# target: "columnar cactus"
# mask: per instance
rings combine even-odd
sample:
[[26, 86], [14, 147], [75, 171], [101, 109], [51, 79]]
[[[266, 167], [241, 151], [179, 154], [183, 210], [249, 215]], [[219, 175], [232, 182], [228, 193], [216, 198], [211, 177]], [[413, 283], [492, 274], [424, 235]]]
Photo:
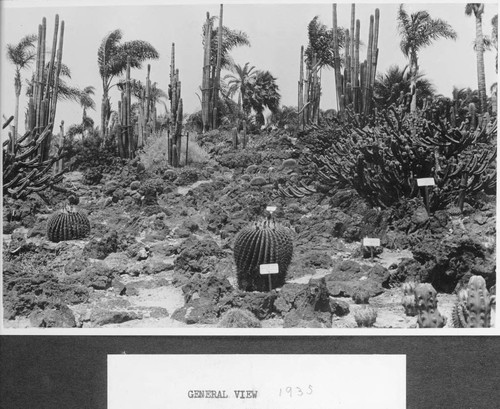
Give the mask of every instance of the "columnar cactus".
[[86, 215], [71, 208], [66, 208], [52, 215], [48, 222], [47, 229], [47, 235], [49, 240], [53, 242], [57, 242], [70, 240], [81, 239], [87, 236], [90, 231], [90, 223]]
[[405, 314], [408, 316], [416, 316], [417, 312], [415, 296], [415, 288], [416, 284], [413, 282], [405, 282], [402, 287], [403, 291], [402, 304], [405, 310]]
[[234, 255], [237, 268], [237, 273], [238, 285], [241, 290], [248, 291], [268, 291], [268, 277], [260, 275], [260, 264], [268, 264], [277, 263], [279, 267], [279, 273], [271, 276], [273, 289], [284, 285], [288, 267], [291, 261], [293, 252], [293, 247], [292, 238], [289, 229], [283, 227], [271, 220], [267, 220], [244, 228], [237, 235], [234, 247]]
[[452, 312], [452, 323], [453, 327], [458, 328], [463, 328], [467, 327], [467, 323], [469, 316], [469, 312], [467, 308], [467, 304], [468, 294], [467, 290], [461, 290], [457, 295], [458, 300], [454, 306]]
[[486, 288], [486, 284], [484, 278], [480, 276], [472, 276], [469, 281], [467, 290], [468, 294], [467, 303], [467, 307], [469, 314], [466, 327], [471, 328], [490, 327], [491, 303], [490, 294]]
[[415, 298], [418, 314], [417, 322], [420, 328], [441, 328], [445, 326], [446, 322], [445, 318], [441, 315], [437, 309], [436, 291], [430, 283], [421, 283], [415, 287]]

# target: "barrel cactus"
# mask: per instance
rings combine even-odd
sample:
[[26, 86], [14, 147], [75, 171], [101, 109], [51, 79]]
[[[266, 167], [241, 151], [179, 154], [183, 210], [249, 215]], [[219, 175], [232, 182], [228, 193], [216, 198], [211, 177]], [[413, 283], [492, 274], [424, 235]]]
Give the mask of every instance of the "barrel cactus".
[[473, 328], [490, 327], [491, 305], [491, 299], [487, 289], [485, 279], [481, 276], [474, 275], [469, 279], [467, 290], [468, 295], [467, 302], [467, 309], [469, 313], [467, 324], [467, 328]]
[[436, 291], [430, 283], [420, 283], [415, 288], [415, 298], [418, 315], [417, 323], [420, 328], [443, 328], [446, 324], [446, 319], [440, 313], [437, 308], [437, 295]]
[[61, 211], [57, 212], [49, 219], [47, 227], [47, 235], [49, 240], [53, 242], [57, 242], [70, 240], [81, 239], [87, 236], [90, 231], [90, 223], [86, 215], [74, 209], [75, 208], [66, 207]]
[[272, 264], [277, 263], [279, 267], [279, 273], [271, 275], [271, 284], [273, 288], [284, 286], [287, 270], [292, 259], [293, 249], [293, 245], [290, 230], [274, 222], [274, 220], [267, 220], [244, 228], [239, 232], [236, 238], [234, 248], [234, 254], [237, 270], [238, 285], [241, 290], [248, 291], [267, 291], [269, 288], [269, 280], [267, 276], [260, 275], [260, 264]]

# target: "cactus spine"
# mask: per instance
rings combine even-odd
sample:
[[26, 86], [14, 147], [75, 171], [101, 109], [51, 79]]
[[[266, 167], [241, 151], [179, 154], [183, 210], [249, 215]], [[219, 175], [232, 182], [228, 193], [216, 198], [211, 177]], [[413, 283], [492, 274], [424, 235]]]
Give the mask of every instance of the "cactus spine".
[[415, 291], [415, 298], [418, 314], [417, 322], [420, 328], [441, 328], [445, 326], [446, 322], [445, 318], [440, 313], [437, 308], [437, 301], [436, 297], [437, 295], [436, 291], [431, 284], [427, 283], [417, 284]]
[[284, 284], [288, 267], [291, 261], [293, 252], [293, 247], [292, 238], [289, 229], [283, 227], [271, 220], [265, 220], [267, 221], [243, 228], [238, 234], [235, 241], [234, 250], [234, 254], [237, 270], [238, 285], [241, 290], [248, 291], [268, 291], [268, 282], [267, 277], [260, 275], [260, 264], [268, 264], [277, 263], [279, 267], [279, 273], [271, 276], [273, 288], [280, 287]]

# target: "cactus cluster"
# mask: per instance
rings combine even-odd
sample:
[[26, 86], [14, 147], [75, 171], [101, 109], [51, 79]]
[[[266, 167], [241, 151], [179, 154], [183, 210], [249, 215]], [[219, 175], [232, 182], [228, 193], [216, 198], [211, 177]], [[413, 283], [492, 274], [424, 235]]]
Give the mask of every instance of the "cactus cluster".
[[[322, 127], [312, 127], [299, 137], [305, 152], [301, 161], [304, 168], [314, 170], [315, 178], [332, 186], [353, 188], [373, 206], [389, 207], [403, 198], [411, 198], [422, 195], [415, 179], [433, 177], [436, 184], [430, 195], [430, 210], [441, 209], [454, 202], [463, 203], [463, 199], [483, 190], [490, 192], [494, 191], [496, 180], [496, 121], [486, 117], [474, 127], [466, 120], [454, 128], [448, 119], [437, 116], [427, 120], [427, 111], [420, 111], [416, 116], [393, 106], [388, 111], [376, 112], [370, 116], [360, 116], [346, 110], [347, 120], [334, 122]], [[302, 188], [297, 193], [288, 187], [284, 192], [297, 197], [308, 193]]]
[[417, 323], [420, 328], [443, 328], [446, 324], [446, 319], [440, 313], [437, 308], [437, 295], [436, 291], [432, 285], [428, 283], [420, 283], [415, 288], [415, 301], [418, 314]]
[[47, 224], [47, 236], [50, 241], [54, 242], [81, 239], [87, 236], [90, 231], [90, 222], [86, 215], [72, 208], [68, 207], [52, 215]]
[[479, 328], [490, 327], [491, 321], [491, 315], [492, 299], [486, 287], [486, 283], [483, 277], [479, 276], [472, 276], [468, 283], [467, 289], [459, 292], [457, 301], [453, 308], [452, 317], [453, 326], [457, 328]]
[[279, 273], [271, 275], [272, 285], [273, 288], [284, 286], [287, 270], [292, 259], [293, 249], [292, 237], [289, 229], [281, 226], [273, 220], [268, 220], [245, 227], [238, 234], [235, 241], [234, 250], [234, 254], [237, 270], [237, 275], [238, 285], [241, 290], [248, 291], [268, 291], [268, 277], [260, 275], [260, 264], [268, 264], [277, 263], [279, 267]]

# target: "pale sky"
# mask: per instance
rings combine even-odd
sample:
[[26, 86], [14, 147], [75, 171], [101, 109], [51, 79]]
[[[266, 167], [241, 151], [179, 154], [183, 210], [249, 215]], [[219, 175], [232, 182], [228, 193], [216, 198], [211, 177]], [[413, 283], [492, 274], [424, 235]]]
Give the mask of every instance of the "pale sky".
[[[96, 89], [96, 110], [88, 113], [99, 126], [102, 87], [97, 65], [97, 50], [102, 40], [110, 31], [119, 28], [124, 32], [123, 41], [138, 39], [150, 42], [160, 53], [160, 59], [151, 61], [151, 80], [164, 90], [168, 88], [171, 42], [176, 43], [176, 65], [180, 71], [185, 114], [201, 109], [197, 95], [201, 83], [203, 54], [201, 30], [207, 11], [218, 16], [219, 3], [204, 3], [181, 5], [164, 4], [108, 6], [109, 2], [101, 1], [105, 6], [90, 6], [88, 0], [76, 3], [58, 2], [62, 6], [50, 7], [57, 2], [29, 2], [19, 1], [1, 1], [1, 114], [8, 117], [14, 113], [14, 68], [5, 58], [5, 44], [16, 43], [26, 34], [36, 33], [43, 17], [47, 17], [47, 43], [51, 43], [55, 13], [65, 22], [63, 61], [72, 70], [72, 78], [68, 83], [82, 88], [92, 84]], [[268, 70], [276, 77], [282, 97], [282, 105], [297, 105], [297, 86], [301, 45], [307, 46], [307, 25], [317, 14], [321, 22], [332, 27], [332, 3], [296, 4], [239, 4], [227, 1], [224, 5], [224, 25], [247, 32], [252, 46], [237, 48], [231, 54], [236, 63], [243, 65], [247, 62], [259, 69]], [[475, 19], [464, 14], [465, 3], [444, 4], [408, 3], [405, 8], [410, 12], [427, 9], [433, 18], [444, 18], [459, 33], [456, 41], [440, 39], [419, 53], [420, 68], [434, 84], [438, 93], [450, 96], [453, 86], [477, 88], [476, 57], [472, 47], [475, 36]], [[368, 40], [369, 17], [378, 6], [380, 13], [379, 56], [377, 72], [384, 72], [393, 64], [404, 66], [407, 62], [399, 47], [396, 16], [398, 3], [377, 3], [356, 4], [356, 16], [361, 22], [361, 40], [366, 44]], [[82, 108], [76, 103], [62, 102], [58, 104], [56, 124], [63, 120], [67, 126], [81, 121]], [[321, 107], [325, 109], [336, 107], [332, 69], [323, 71], [323, 93]], [[497, 81], [495, 70], [495, 51], [485, 52], [485, 60], [487, 87]], [[487, 3], [483, 20], [483, 34], [491, 35], [491, 19], [498, 11], [497, 3]], [[338, 3], [338, 24], [346, 28], [350, 26], [350, 3]], [[20, 109], [20, 131], [24, 131], [25, 88], [24, 81]], [[132, 70], [132, 77], [144, 81], [146, 74], [145, 70]], [[112, 109], [117, 107], [118, 93], [112, 93]], [[359, 59], [366, 59], [366, 49], [361, 49]], [[24, 71], [23, 78], [30, 76], [32, 71]]]

